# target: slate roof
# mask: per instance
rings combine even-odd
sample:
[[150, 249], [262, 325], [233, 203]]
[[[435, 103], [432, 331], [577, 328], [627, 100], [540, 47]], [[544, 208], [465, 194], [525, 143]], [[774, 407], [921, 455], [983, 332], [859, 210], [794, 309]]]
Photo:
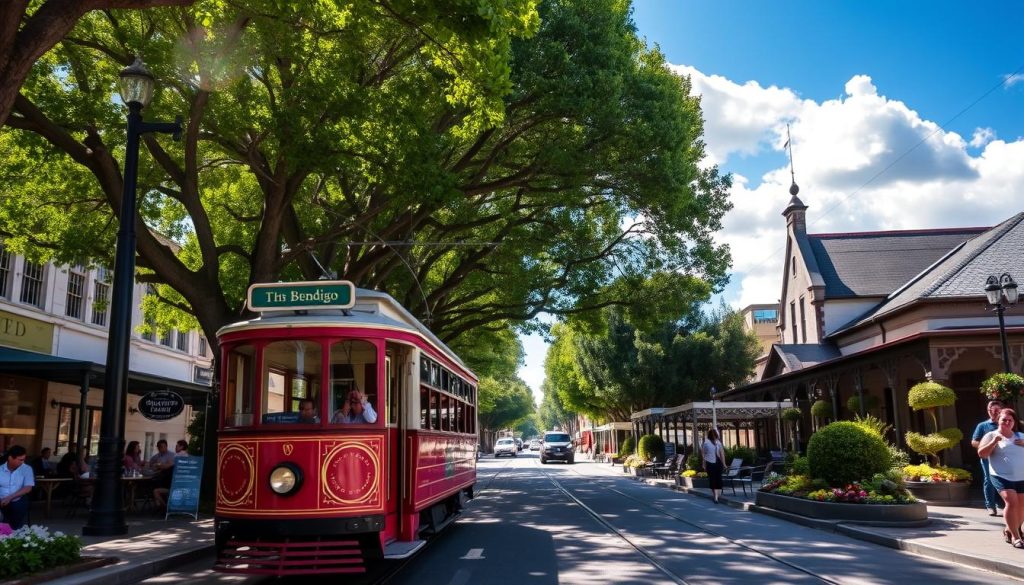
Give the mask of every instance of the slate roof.
[[808, 234], [809, 243], [825, 286], [825, 299], [849, 297], [872, 296], [885, 297], [904, 285], [960, 244], [990, 229], [982, 227], [945, 229], [831, 234]]
[[831, 343], [821, 344], [774, 344], [772, 350], [776, 358], [781, 361], [788, 370], [792, 372], [840, 357], [840, 353], [835, 345]]
[[988, 276], [1009, 272], [1018, 279], [1024, 277], [1024, 213], [1019, 213], [970, 240], [924, 272], [895, 291], [878, 307], [837, 330], [833, 335], [861, 324], [875, 317], [890, 313], [920, 300], [942, 299], [978, 298], [984, 296], [984, 284]]

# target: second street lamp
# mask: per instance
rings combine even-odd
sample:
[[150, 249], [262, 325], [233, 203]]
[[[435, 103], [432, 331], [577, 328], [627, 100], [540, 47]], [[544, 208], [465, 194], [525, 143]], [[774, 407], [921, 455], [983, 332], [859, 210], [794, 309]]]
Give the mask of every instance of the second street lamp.
[[[1004, 273], [998, 277], [993, 275], [988, 277], [985, 288], [988, 303], [992, 305], [998, 316], [999, 331], [1002, 349], [1002, 353], [1005, 373], [1011, 373], [1010, 361], [1004, 319], [1005, 306], [1017, 304], [1019, 292], [1018, 294], [1017, 284], [1009, 273]], [[1006, 304], [1002, 303], [1005, 297]]]
[[104, 390], [95, 491], [87, 524], [83, 528], [83, 534], [91, 536], [127, 534], [120, 481], [122, 452], [124, 447], [124, 421], [127, 404], [127, 397], [136, 242], [135, 222], [136, 216], [136, 187], [140, 136], [149, 132], [171, 133], [177, 141], [181, 133], [181, 118], [172, 123], [148, 123], [143, 121], [142, 109], [148, 105], [154, 94], [154, 78], [140, 59], [136, 58], [133, 64], [121, 71], [119, 87], [122, 100], [129, 107], [122, 197], [115, 255], [106, 367], [106, 382]]

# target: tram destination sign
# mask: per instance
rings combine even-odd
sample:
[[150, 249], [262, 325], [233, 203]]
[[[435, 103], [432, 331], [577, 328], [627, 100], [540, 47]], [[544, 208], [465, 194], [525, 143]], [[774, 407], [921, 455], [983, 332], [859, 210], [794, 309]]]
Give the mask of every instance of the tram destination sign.
[[326, 309], [346, 309], [354, 307], [355, 297], [355, 285], [349, 281], [326, 281], [319, 281], [283, 283], [264, 283], [251, 285], [248, 292], [248, 305], [251, 310], [258, 311]]

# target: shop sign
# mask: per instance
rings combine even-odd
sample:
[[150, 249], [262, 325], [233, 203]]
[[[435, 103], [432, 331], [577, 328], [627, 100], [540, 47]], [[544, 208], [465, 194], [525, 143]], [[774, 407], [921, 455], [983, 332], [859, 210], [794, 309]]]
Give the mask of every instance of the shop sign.
[[248, 292], [248, 307], [254, 311], [293, 310], [328, 309], [346, 309], [354, 307], [355, 295], [355, 285], [349, 281], [311, 281], [307, 282], [279, 283], [264, 283], [251, 285]]
[[203, 367], [196, 365], [194, 367], [194, 372], [193, 381], [198, 384], [211, 385], [213, 378], [213, 368]]
[[5, 311], [0, 311], [0, 345], [48, 354], [52, 351], [54, 325]]
[[141, 414], [147, 419], [157, 421], [164, 421], [172, 419], [181, 414], [184, 408], [184, 400], [180, 395], [173, 391], [166, 390], [151, 392], [143, 395], [138, 404], [138, 408]]

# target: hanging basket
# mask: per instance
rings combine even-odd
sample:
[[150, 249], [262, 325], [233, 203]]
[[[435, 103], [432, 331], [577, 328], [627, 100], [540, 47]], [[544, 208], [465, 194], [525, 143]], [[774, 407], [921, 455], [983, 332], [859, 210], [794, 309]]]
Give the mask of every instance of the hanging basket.
[[980, 389], [983, 394], [991, 400], [999, 400], [1005, 402], [1011, 402], [1021, 397], [1024, 392], [1024, 377], [1011, 373], [998, 373], [991, 376], [982, 382]]

